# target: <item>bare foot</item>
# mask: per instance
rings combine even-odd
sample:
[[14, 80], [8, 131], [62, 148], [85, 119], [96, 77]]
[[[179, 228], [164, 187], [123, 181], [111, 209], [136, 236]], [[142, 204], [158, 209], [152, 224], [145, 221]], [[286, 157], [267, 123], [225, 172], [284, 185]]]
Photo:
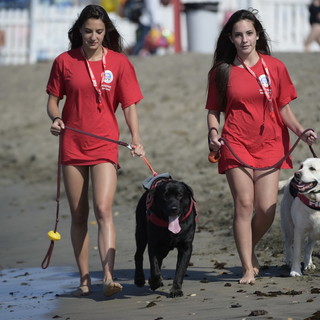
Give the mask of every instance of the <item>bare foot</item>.
[[259, 274], [260, 269], [260, 265], [257, 258], [255, 254], [253, 254], [252, 258], [252, 262], [254, 274], [254, 276], [258, 276]]
[[245, 271], [243, 277], [239, 280], [239, 284], [253, 284], [255, 283], [255, 279], [254, 272], [252, 271], [247, 271], [246, 273]]
[[113, 280], [108, 280], [103, 283], [103, 292], [106, 297], [112, 296], [113, 295], [121, 291], [123, 287], [122, 286], [121, 284], [111, 281]]
[[74, 291], [72, 295], [75, 297], [87, 296], [91, 293], [90, 289], [91, 283], [91, 279], [88, 273], [80, 278], [80, 286]]
[[75, 297], [87, 296], [91, 293], [90, 291], [90, 287], [87, 285], [81, 285], [83, 286], [79, 286], [78, 289], [73, 292], [72, 295]]

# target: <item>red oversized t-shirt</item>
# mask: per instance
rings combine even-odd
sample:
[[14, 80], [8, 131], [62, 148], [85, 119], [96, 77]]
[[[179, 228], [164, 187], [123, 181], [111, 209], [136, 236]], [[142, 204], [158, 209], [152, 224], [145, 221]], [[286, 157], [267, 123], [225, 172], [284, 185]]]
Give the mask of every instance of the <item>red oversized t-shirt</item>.
[[[232, 66], [231, 68], [227, 91], [227, 101], [225, 117], [225, 123], [221, 134], [228, 142], [238, 157], [244, 162], [249, 165], [257, 168], [261, 168], [274, 165], [283, 158], [290, 148], [289, 133], [287, 128], [283, 122], [279, 112], [281, 108], [297, 97], [296, 91], [285, 66], [282, 62], [271, 56], [261, 54], [270, 72], [272, 98], [275, 118], [270, 117], [270, 109], [262, 89], [254, 76], [245, 69], [237, 66]], [[235, 167], [242, 166], [225, 145], [221, 150], [221, 157], [218, 165], [219, 169], [219, 173], [223, 173], [227, 170]], [[209, 110], [218, 110], [218, 94], [213, 73], [209, 86], [206, 107]], [[266, 80], [266, 75], [260, 58], [259, 61], [251, 68], [255, 73], [263, 82], [268, 90], [270, 90], [270, 85]], [[280, 168], [292, 168], [292, 160], [289, 158], [281, 164]]]
[[[47, 87], [47, 92], [61, 98], [66, 97], [62, 113], [62, 118], [66, 126], [114, 140], [119, 140], [119, 128], [115, 113], [119, 104], [121, 104], [122, 109], [139, 102], [143, 97], [136, 76], [134, 68], [126, 56], [108, 49], [106, 57], [106, 69], [103, 76], [103, 66], [102, 61], [89, 61], [91, 68], [98, 83], [100, 83], [103, 77], [102, 94], [102, 108], [98, 109], [98, 94], [93, 86], [91, 78], [89, 74], [86, 62], [79, 47], [63, 53], [56, 58], [53, 64]], [[66, 129], [62, 135], [62, 164], [69, 165], [93, 165], [103, 162], [110, 161], [118, 165], [118, 145]]]

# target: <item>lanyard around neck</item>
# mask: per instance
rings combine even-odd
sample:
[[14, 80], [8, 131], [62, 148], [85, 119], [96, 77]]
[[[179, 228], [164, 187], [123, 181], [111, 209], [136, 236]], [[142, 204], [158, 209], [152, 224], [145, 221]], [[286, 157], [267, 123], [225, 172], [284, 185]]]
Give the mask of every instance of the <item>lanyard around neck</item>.
[[261, 57], [260, 57], [264, 71], [266, 75], [268, 83], [270, 87], [270, 88], [268, 91], [267, 89], [261, 81], [257, 75], [243, 60], [240, 56], [237, 56], [237, 58], [249, 73], [256, 78], [257, 81], [263, 91], [264, 94], [266, 98], [269, 103], [270, 114], [271, 118], [275, 118], [274, 110], [272, 100], [271, 81], [270, 73], [268, 68], [263, 58]]
[[[101, 80], [100, 78], [100, 83], [98, 84], [91, 67], [89, 62], [87, 58], [83, 48], [81, 46], [81, 51], [83, 56], [85, 59], [89, 75], [91, 79], [93, 86], [97, 93], [98, 97], [98, 110], [101, 112], [103, 104], [102, 103], [102, 95], [101, 84]], [[104, 47], [102, 47], [102, 60], [103, 72], [101, 78], [104, 76], [106, 69], [106, 55]]]

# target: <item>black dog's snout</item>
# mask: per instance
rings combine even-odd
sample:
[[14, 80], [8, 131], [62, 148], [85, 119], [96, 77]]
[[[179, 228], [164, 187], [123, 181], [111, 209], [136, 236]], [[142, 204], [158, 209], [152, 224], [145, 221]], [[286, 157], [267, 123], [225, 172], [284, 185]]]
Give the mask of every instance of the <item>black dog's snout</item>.
[[176, 206], [171, 206], [170, 209], [172, 213], [177, 213], [178, 211], [178, 207]]
[[301, 179], [301, 175], [302, 175], [300, 171], [296, 171], [298, 172], [295, 172], [294, 176], [296, 180], [300, 180]]

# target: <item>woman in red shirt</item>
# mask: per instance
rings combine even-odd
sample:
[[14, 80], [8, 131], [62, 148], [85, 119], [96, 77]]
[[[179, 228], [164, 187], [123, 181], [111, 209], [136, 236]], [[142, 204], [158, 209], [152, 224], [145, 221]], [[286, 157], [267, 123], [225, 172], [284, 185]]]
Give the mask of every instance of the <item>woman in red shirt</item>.
[[[296, 98], [296, 92], [286, 68], [283, 63], [270, 55], [267, 36], [260, 22], [252, 11], [240, 10], [232, 15], [223, 28], [218, 39], [212, 68], [209, 73], [208, 94], [206, 106], [208, 110], [207, 120], [209, 132], [209, 145], [212, 150], [219, 150], [223, 142], [219, 139], [223, 137], [243, 162], [251, 168], [246, 167], [236, 159], [227, 147], [221, 148], [221, 157], [219, 161], [219, 173], [225, 173], [234, 199], [234, 217], [233, 224], [235, 241], [242, 265], [243, 273], [240, 283], [254, 283], [259, 270], [259, 264], [254, 252], [254, 247], [271, 226], [275, 215], [278, 188], [279, 168], [292, 168], [291, 159], [287, 159], [278, 167], [267, 170], [260, 170], [278, 162], [289, 151], [289, 135], [288, 128], [299, 136], [305, 131], [296, 118], [289, 105], [290, 101]], [[302, 140], [311, 145], [317, 137], [314, 132], [310, 131], [302, 135]], [[225, 122], [220, 136], [220, 112], [225, 113]]]
[[[80, 275], [80, 285], [74, 294], [80, 296], [89, 294], [91, 282], [89, 272], [88, 252], [89, 248], [89, 239], [87, 226], [89, 211], [88, 191], [90, 175], [93, 192], [93, 200], [95, 217], [98, 223], [98, 245], [104, 276], [103, 283], [103, 291], [105, 296], [110, 296], [120, 291], [123, 286], [113, 281], [113, 274], [116, 246], [116, 234], [112, 216], [112, 207], [116, 190], [118, 161], [118, 145], [67, 129], [68, 127], [80, 130], [114, 140], [119, 140], [119, 130], [115, 113], [119, 104], [123, 110], [126, 121], [132, 136], [132, 142], [136, 147], [131, 155], [144, 156], [145, 152], [140, 142], [140, 137], [136, 104], [143, 98], [133, 66], [122, 52], [121, 38], [105, 10], [101, 7], [96, 5], [88, 5], [84, 9], [68, 33], [71, 46], [70, 50], [59, 55], [54, 61], [46, 90], [49, 95], [47, 107], [48, 115], [52, 120], [51, 131], [53, 135], [61, 135], [61, 161], [66, 192], [68, 199], [72, 218], [71, 227], [71, 236], [74, 252]], [[59, 103], [65, 96], [65, 103], [60, 117]]]

